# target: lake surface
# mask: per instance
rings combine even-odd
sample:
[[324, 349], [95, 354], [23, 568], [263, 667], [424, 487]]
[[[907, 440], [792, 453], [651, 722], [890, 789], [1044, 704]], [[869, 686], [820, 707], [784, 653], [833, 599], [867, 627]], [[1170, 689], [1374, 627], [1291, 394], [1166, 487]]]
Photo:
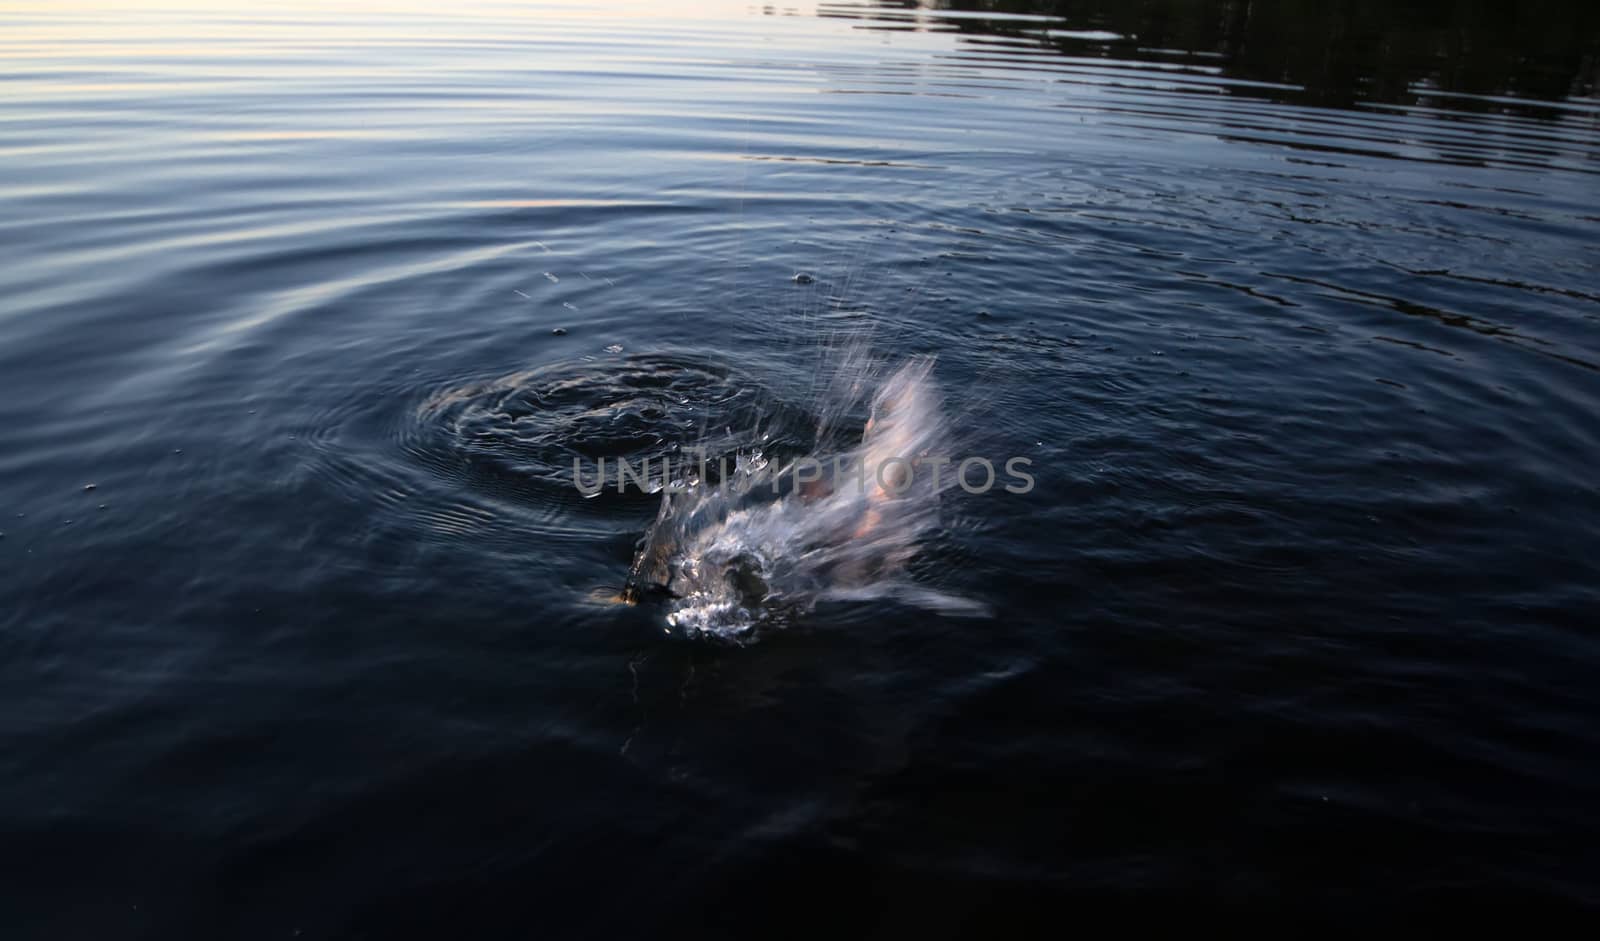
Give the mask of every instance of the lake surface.
[[[618, 937], [719, 929], [972, 937], [1028, 925], [1063, 927], [1084, 902], [1376, 911], [1498, 901], [1600, 907], [1600, 420], [1600, 9], [1582, 3], [1016, 3], [983, 13], [868, 4], [366, 4], [0, 4], [0, 921], [8, 938]], [[795, 429], [821, 414], [816, 381], [839, 337], [866, 338], [885, 364], [929, 354], [963, 453], [1032, 460], [1031, 494], [949, 492], [911, 570], [918, 584], [982, 607], [952, 614], [888, 599], [832, 603], [732, 644], [683, 636], [650, 604], [613, 604], [658, 499], [635, 488], [584, 498], [570, 482], [571, 460], [666, 455], [756, 402]]]

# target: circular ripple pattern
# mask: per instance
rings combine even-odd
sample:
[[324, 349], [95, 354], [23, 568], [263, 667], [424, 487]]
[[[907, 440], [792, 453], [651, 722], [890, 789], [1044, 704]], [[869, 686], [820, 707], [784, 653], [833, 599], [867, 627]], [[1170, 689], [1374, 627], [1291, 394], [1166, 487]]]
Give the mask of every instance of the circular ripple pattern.
[[[762, 387], [728, 368], [681, 356], [648, 353], [605, 361], [565, 362], [439, 391], [427, 398], [417, 410], [410, 449], [437, 468], [512, 485], [571, 488], [575, 492], [575, 466], [592, 482], [600, 461], [605, 460], [609, 494], [621, 460], [638, 469], [649, 461], [651, 480], [658, 480], [664, 460], [675, 467], [701, 447], [711, 462], [757, 443], [779, 447], [802, 445], [801, 436], [810, 424], [801, 410], [778, 403]], [[629, 477], [626, 488], [636, 493], [640, 490]]]

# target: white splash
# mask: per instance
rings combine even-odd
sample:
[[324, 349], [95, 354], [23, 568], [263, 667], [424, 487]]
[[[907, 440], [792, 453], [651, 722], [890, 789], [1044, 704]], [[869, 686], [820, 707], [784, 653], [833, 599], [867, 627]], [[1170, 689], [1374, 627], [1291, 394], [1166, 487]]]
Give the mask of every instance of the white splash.
[[826, 599], [872, 600], [890, 597], [959, 614], [981, 613], [981, 606], [914, 584], [905, 569], [927, 536], [938, 528], [940, 494], [955, 482], [952, 467], [937, 475], [935, 464], [950, 455], [949, 431], [929, 358], [914, 359], [878, 381], [862, 355], [845, 362], [826, 395], [816, 440], [824, 448], [837, 424], [870, 393], [870, 417], [857, 443], [774, 467], [759, 450], [746, 452], [716, 486], [694, 476], [667, 492], [630, 575], [627, 597], [664, 596], [667, 625], [689, 636], [744, 637], [760, 624], [780, 623]]

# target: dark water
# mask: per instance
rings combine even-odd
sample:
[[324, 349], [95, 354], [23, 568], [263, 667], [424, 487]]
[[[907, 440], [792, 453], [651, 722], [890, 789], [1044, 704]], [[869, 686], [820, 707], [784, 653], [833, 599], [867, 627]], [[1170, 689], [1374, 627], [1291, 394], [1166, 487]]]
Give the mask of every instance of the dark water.
[[[1504, 901], [1599, 906], [1600, 432], [1600, 14], [1580, 3], [998, 3], [986, 14], [856, 5], [642, 4], [601, 9], [471, 1], [435, 6], [5, 4], [0, 30], [0, 930], [12, 938], [660, 936], [716, 927], [783, 935], [818, 923], [851, 934], [978, 936], [1031, 923], [1066, 930], [1088, 902], [1298, 908], [1351, 913]], [[897, 604], [834, 604], [744, 647], [675, 638], [650, 606], [611, 605], [655, 501], [635, 492], [582, 499], [566, 479], [572, 456], [658, 454], [738, 415], [749, 390], [802, 426], [813, 415], [821, 335], [869, 330], [886, 359], [933, 353], [955, 427], [974, 452], [1034, 460], [1033, 494], [950, 495], [945, 528], [914, 564], [921, 583], [987, 604], [990, 617], [951, 617]]]

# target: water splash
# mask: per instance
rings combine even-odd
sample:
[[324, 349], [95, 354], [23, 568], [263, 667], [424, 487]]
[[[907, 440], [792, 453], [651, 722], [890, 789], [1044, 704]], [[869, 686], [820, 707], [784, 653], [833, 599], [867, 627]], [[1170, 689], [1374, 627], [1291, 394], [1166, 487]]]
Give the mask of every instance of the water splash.
[[[814, 453], [778, 462], [756, 448], [744, 451], [714, 479], [705, 469], [693, 470], [667, 489], [633, 566], [624, 596], [630, 601], [660, 599], [668, 628], [687, 636], [747, 640], [759, 627], [781, 625], [828, 599], [876, 600], [891, 597], [953, 613], [980, 614], [982, 606], [915, 584], [906, 570], [926, 538], [940, 527], [940, 495], [955, 482], [948, 468], [940, 475], [939, 464], [951, 454], [951, 435], [930, 358], [911, 359], [889, 373], [860, 347], [850, 347], [821, 395]], [[867, 405], [866, 426], [851, 438], [849, 418]]]

